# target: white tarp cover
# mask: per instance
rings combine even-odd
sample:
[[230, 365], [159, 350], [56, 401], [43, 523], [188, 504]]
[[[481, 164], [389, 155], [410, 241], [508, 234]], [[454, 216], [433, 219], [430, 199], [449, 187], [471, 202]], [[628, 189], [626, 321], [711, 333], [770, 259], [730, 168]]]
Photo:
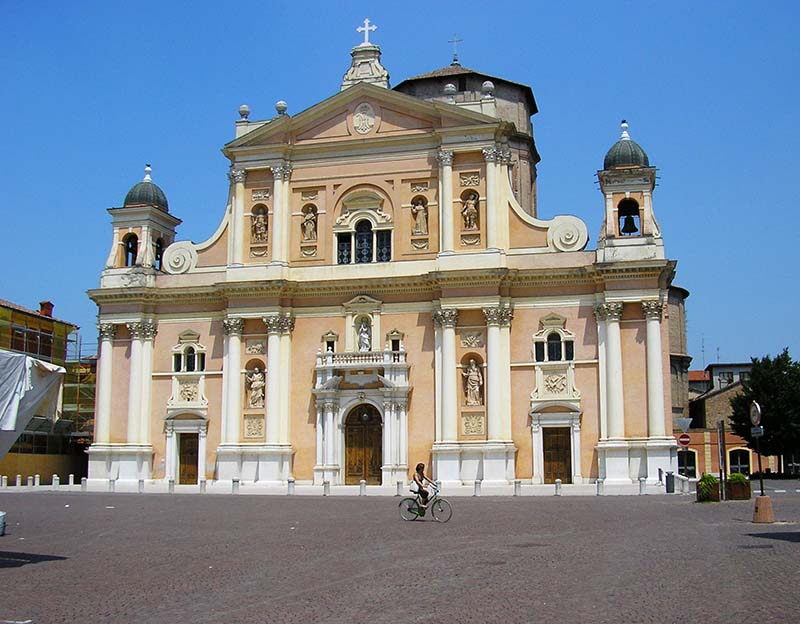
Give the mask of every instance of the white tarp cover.
[[39, 415], [50, 417], [54, 415], [60, 389], [66, 370], [61, 367], [18, 353], [0, 350], [0, 459], [2, 459], [34, 416]]

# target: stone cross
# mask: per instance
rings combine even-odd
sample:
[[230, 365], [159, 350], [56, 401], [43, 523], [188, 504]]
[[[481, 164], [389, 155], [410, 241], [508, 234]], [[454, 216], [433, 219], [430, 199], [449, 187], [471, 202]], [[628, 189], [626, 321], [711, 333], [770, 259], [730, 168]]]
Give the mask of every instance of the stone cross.
[[457, 34], [454, 34], [454, 38], [447, 43], [452, 43], [454, 47], [453, 59], [453, 63], [458, 63], [458, 54], [457, 47], [458, 43], [463, 42], [463, 39], [458, 38]]
[[367, 17], [364, 21], [364, 26], [357, 27], [356, 31], [364, 33], [364, 40], [363, 45], [369, 45], [369, 39], [368, 39], [370, 31], [374, 31], [377, 30], [377, 26], [370, 24], [370, 21]]

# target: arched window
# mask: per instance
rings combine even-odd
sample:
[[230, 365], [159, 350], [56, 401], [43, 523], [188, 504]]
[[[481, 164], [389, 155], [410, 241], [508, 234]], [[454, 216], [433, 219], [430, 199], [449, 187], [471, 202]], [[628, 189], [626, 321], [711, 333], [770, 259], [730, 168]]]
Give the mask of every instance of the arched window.
[[560, 361], [562, 358], [561, 337], [558, 333], [554, 332], [548, 335], [547, 340], [548, 361]]
[[205, 370], [205, 347], [198, 343], [199, 335], [195, 332], [188, 330], [179, 336], [179, 344], [172, 349], [173, 355], [173, 372], [179, 373], [202, 372]]
[[355, 263], [368, 263], [372, 262], [373, 254], [373, 237], [372, 226], [370, 222], [366, 220], [362, 220], [356, 224]]
[[640, 234], [640, 215], [638, 202], [630, 198], [624, 198], [618, 205], [618, 209], [619, 231], [621, 236], [631, 236]]
[[745, 449], [736, 449], [729, 452], [729, 465], [730, 473], [737, 473], [746, 475], [750, 475], [750, 452]]
[[186, 349], [185, 354], [185, 370], [188, 372], [194, 372], [196, 365], [196, 354], [194, 348], [190, 346]]
[[134, 234], [128, 234], [123, 241], [124, 247], [124, 267], [131, 267], [135, 265], [138, 252], [138, 237]]
[[162, 265], [164, 248], [164, 244], [162, 239], [158, 238], [155, 243], [155, 247], [154, 268], [159, 271], [163, 270], [162, 269]]
[[388, 229], [374, 230], [370, 220], [362, 219], [355, 224], [355, 242], [353, 246], [353, 234], [346, 232], [337, 234], [337, 264], [348, 264], [352, 263], [361, 264], [376, 262], [391, 262], [392, 231]]
[[534, 347], [535, 362], [547, 362], [570, 361], [574, 360], [574, 342], [571, 338], [571, 333], [564, 337], [558, 331], [552, 331], [546, 335], [546, 340], [539, 338], [535, 338]]

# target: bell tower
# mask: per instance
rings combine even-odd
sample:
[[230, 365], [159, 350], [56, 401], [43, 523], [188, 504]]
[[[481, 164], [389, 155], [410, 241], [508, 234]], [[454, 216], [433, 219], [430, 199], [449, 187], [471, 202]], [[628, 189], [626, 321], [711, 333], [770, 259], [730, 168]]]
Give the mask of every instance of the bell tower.
[[621, 124], [621, 137], [608, 151], [605, 157], [603, 170], [598, 171], [597, 175], [605, 201], [605, 215], [600, 234], [597, 253], [598, 262], [609, 262], [622, 260], [665, 259], [664, 250], [660, 229], [653, 212], [652, 193], [655, 185], [656, 167], [651, 167], [646, 152], [630, 138], [627, 121], [623, 120]]

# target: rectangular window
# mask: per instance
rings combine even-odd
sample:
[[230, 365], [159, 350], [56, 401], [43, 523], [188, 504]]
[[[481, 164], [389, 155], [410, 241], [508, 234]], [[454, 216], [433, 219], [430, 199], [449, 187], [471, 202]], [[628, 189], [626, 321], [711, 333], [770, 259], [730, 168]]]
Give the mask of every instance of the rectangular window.
[[570, 361], [574, 360], [574, 345], [573, 341], [564, 341], [565, 349], [565, 360]]
[[679, 474], [680, 474], [689, 478], [696, 478], [696, 457], [694, 452], [689, 450], [683, 450], [678, 452], [678, 462]]
[[179, 372], [181, 371], [182, 363], [182, 355], [177, 353], [173, 355], [173, 371], [175, 372]]
[[380, 230], [376, 232], [376, 242], [377, 246], [376, 253], [376, 262], [389, 262], [391, 259], [391, 230]]
[[750, 380], [750, 372], [746, 371], [743, 371], [739, 373], [739, 375], [740, 381], [744, 382]]
[[200, 352], [202, 353], [197, 353], [197, 370], [200, 371], [204, 371], [205, 369], [205, 353]]
[[12, 334], [11, 349], [16, 351], [25, 352], [25, 330], [24, 328], [16, 326], [12, 328]]
[[351, 260], [352, 238], [350, 233], [341, 233], [337, 235], [337, 264], [350, 264]]
[[544, 355], [545, 352], [544, 347], [545, 346], [543, 342], [535, 342], [535, 361], [540, 362], [544, 361], [545, 358]]
[[44, 332], [40, 334], [40, 354], [43, 358], [48, 359], [52, 358], [53, 336], [51, 333]]
[[396, 352], [400, 350], [400, 340], [398, 339], [392, 339], [391, 344], [391, 350]]
[[733, 382], [733, 372], [727, 371], [729, 372], [721, 372], [719, 375], [719, 379], [721, 384], [729, 384]]

